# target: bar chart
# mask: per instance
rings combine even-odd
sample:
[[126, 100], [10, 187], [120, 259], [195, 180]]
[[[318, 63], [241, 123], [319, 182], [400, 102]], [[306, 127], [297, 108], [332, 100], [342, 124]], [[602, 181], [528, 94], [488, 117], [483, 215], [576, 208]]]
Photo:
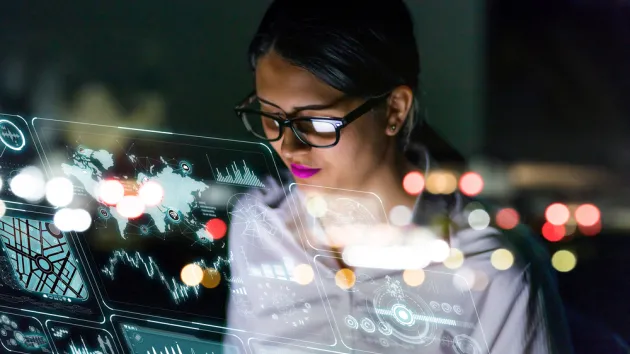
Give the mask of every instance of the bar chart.
[[217, 182], [252, 187], [266, 188], [265, 186], [248, 166], [244, 159], [240, 168], [234, 160], [223, 172], [218, 168], [214, 168], [215, 178]]

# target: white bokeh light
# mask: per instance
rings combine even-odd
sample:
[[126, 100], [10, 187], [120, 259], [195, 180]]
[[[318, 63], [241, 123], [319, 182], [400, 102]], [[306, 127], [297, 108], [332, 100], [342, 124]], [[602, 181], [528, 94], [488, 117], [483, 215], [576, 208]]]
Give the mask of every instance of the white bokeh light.
[[3, 180], [0, 176], [0, 192], [2, 190], [3, 184]]
[[74, 209], [73, 212], [73, 230], [79, 232], [83, 232], [87, 230], [90, 226], [92, 222], [92, 219], [90, 215], [86, 210], [82, 209]]
[[111, 179], [109, 180], [101, 181], [98, 186], [97, 192], [98, 198], [106, 204], [111, 205], [115, 205], [123, 199], [124, 195], [124, 188], [120, 181]]
[[472, 289], [475, 284], [475, 280], [476, 276], [475, 271], [467, 267], [463, 267], [458, 269], [453, 278], [453, 285], [460, 291], [468, 291]]
[[13, 194], [28, 201], [33, 202], [41, 200], [45, 194], [45, 183], [44, 176], [40, 169], [34, 166], [30, 166], [23, 169], [15, 176], [10, 180], [9, 185]]
[[74, 219], [75, 215], [73, 210], [69, 208], [64, 208], [59, 210], [55, 213], [53, 221], [55, 226], [62, 232], [68, 232], [73, 230], [74, 226]]
[[145, 205], [143, 201], [140, 197], [136, 196], [124, 196], [116, 206], [116, 211], [122, 216], [131, 219], [137, 218], [143, 214], [145, 210]]
[[477, 230], [482, 230], [488, 227], [490, 223], [490, 217], [488, 213], [482, 209], [476, 209], [471, 212], [468, 217], [468, 222], [472, 229]]
[[159, 204], [162, 200], [164, 196], [164, 191], [161, 185], [154, 181], [150, 181], [145, 183], [141, 186], [138, 195], [142, 199], [146, 206], [155, 206]]
[[68, 205], [72, 202], [74, 194], [73, 186], [72, 182], [68, 179], [64, 177], [56, 177], [47, 182], [45, 188], [45, 195], [48, 202], [52, 205], [58, 207], [63, 207]]
[[389, 246], [385, 247], [364, 245], [352, 245], [345, 248], [342, 254], [343, 261], [350, 266], [366, 268], [389, 269], [403, 270], [408, 269], [420, 269], [429, 265], [430, 261], [421, 248], [405, 246]]
[[450, 248], [449, 244], [445, 241], [440, 239], [436, 239], [429, 243], [429, 256], [432, 262], [442, 262], [447, 259], [450, 254]]
[[389, 215], [390, 221], [393, 225], [402, 227], [407, 225], [411, 222], [412, 216], [412, 212], [407, 206], [399, 205], [392, 208]]

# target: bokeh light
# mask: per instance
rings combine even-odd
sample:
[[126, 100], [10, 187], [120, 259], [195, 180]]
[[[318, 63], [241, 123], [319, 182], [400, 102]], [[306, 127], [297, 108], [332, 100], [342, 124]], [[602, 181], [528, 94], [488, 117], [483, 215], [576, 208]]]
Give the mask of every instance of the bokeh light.
[[146, 206], [155, 206], [159, 204], [162, 200], [164, 196], [164, 191], [161, 185], [154, 181], [149, 181], [143, 184], [142, 184], [139, 190], [138, 195], [142, 199]]
[[452, 172], [444, 171], [436, 171], [429, 173], [426, 182], [426, 188], [430, 193], [435, 194], [450, 194], [454, 192], [457, 188], [458, 182], [456, 177]]
[[196, 286], [200, 284], [204, 276], [204, 272], [202, 268], [196, 264], [192, 263], [183, 267], [181, 273], [181, 278], [182, 282], [188, 286]]
[[425, 274], [424, 270], [420, 269], [408, 269], [403, 272], [403, 280], [408, 286], [415, 287], [419, 286], [424, 282], [425, 278]]
[[293, 270], [292, 274], [295, 282], [301, 285], [307, 285], [311, 283], [314, 279], [314, 271], [312, 267], [308, 264], [298, 264]]
[[0, 218], [4, 216], [6, 213], [6, 203], [5, 205], [4, 201], [0, 200]]
[[0, 176], [0, 192], [2, 190], [3, 184], [3, 180]]
[[145, 210], [145, 205], [141, 198], [137, 196], [129, 195], [123, 197], [116, 206], [116, 210], [120, 215], [129, 219], [133, 219], [137, 218], [143, 214]]
[[123, 199], [124, 195], [124, 188], [120, 181], [111, 179], [100, 182], [97, 192], [99, 200], [108, 205], [115, 205], [119, 203]]
[[344, 290], [348, 290], [353, 287], [356, 281], [356, 275], [352, 270], [347, 268], [343, 268], [338, 271], [335, 275], [335, 282], [338, 287]]
[[474, 282], [472, 286], [472, 290], [481, 292], [485, 290], [489, 283], [489, 279], [488, 275], [484, 272], [480, 270], [475, 270], [474, 273]]
[[553, 203], [547, 207], [545, 213], [545, 217], [548, 222], [553, 225], [563, 225], [568, 222], [570, 217], [570, 213], [569, 209], [565, 204], [559, 203]]
[[563, 225], [565, 232], [565, 236], [569, 236], [574, 234], [578, 228], [578, 225], [576, 221], [572, 218], [570, 218], [568, 222], [564, 225]]
[[475, 230], [482, 230], [488, 227], [490, 223], [490, 216], [485, 210], [481, 209], [476, 209], [471, 212], [468, 216], [468, 222], [471, 228]]
[[419, 195], [423, 190], [425, 186], [425, 181], [424, 177], [421, 173], [416, 171], [408, 172], [403, 179], [403, 187], [406, 192], [411, 195]]
[[474, 285], [476, 280], [476, 276], [475, 272], [471, 269], [467, 267], [463, 267], [458, 269], [453, 277], [453, 284], [457, 290], [464, 292], [471, 290]]
[[203, 273], [201, 281], [201, 285], [205, 287], [206, 288], [211, 289], [215, 288], [219, 285], [221, 281], [221, 277], [220, 272], [213, 268], [207, 268], [203, 270]]
[[450, 269], [457, 269], [461, 267], [463, 265], [464, 261], [464, 256], [463, 252], [456, 248], [451, 248], [450, 251], [449, 255], [443, 262], [444, 266]]
[[405, 226], [410, 224], [412, 217], [412, 213], [411, 209], [406, 206], [402, 205], [398, 205], [391, 209], [389, 217], [391, 224], [395, 225], [400, 227]]
[[601, 223], [596, 223], [595, 225], [589, 226], [578, 225], [581, 234], [585, 236], [594, 236], [600, 233], [602, 228], [602, 227]]
[[24, 168], [10, 180], [9, 185], [13, 194], [28, 201], [33, 202], [41, 200], [45, 195], [45, 183], [44, 176], [41, 170], [33, 165], [28, 167]]
[[73, 212], [72, 230], [79, 232], [83, 232], [87, 230], [90, 226], [92, 222], [91, 216], [86, 210], [82, 209], [74, 209]]
[[74, 188], [72, 182], [68, 179], [64, 177], [57, 177], [48, 181], [45, 186], [45, 195], [48, 202], [52, 205], [58, 207], [63, 207], [68, 205], [72, 202], [74, 195]]
[[440, 239], [435, 239], [437, 240], [432, 240], [429, 244], [429, 256], [431, 261], [436, 262], [442, 262], [448, 258], [450, 254], [450, 248], [449, 244], [445, 241]]
[[319, 218], [325, 216], [328, 210], [327, 202], [326, 202], [325, 198], [319, 195], [315, 195], [308, 198], [306, 202], [306, 209], [309, 214], [314, 217]]
[[506, 249], [496, 249], [491, 255], [491, 263], [494, 268], [498, 270], [506, 270], [512, 267], [514, 263], [514, 258], [513, 253]]
[[497, 212], [495, 220], [497, 225], [501, 228], [505, 230], [510, 230], [516, 227], [520, 221], [520, 217], [518, 212], [512, 208], [503, 208]]
[[551, 242], [555, 242], [559, 241], [566, 235], [566, 231], [565, 226], [561, 225], [554, 225], [548, 222], [544, 222], [546, 223], [542, 227], [542, 234], [544, 238]]
[[484, 181], [480, 174], [473, 172], [467, 172], [460, 177], [459, 184], [459, 188], [461, 192], [465, 195], [470, 196], [475, 196], [481, 193], [483, 189], [484, 185]]
[[62, 208], [56, 212], [53, 218], [53, 223], [59, 230], [63, 232], [67, 232], [72, 231], [74, 227], [73, 222], [74, 224], [74, 211], [69, 208]]
[[227, 226], [225, 222], [221, 219], [217, 218], [213, 218], [208, 221], [205, 226], [206, 231], [209, 233], [212, 239], [216, 240], [220, 239], [224, 237], [227, 231]]
[[559, 250], [553, 254], [552, 259], [552, 265], [557, 271], [562, 272], [568, 272], [574, 269], [577, 263], [577, 259], [576, 255], [572, 252], [567, 250]]
[[58, 210], [55, 214], [53, 218], [53, 223], [60, 231], [65, 232], [73, 231], [82, 232], [86, 231], [91, 226], [92, 222], [92, 218], [90, 213], [83, 209], [79, 209], [63, 208]]
[[593, 226], [599, 223], [601, 215], [600, 211], [595, 205], [591, 204], [583, 204], [578, 207], [575, 211], [575, 218], [577, 223], [581, 226], [588, 227]]

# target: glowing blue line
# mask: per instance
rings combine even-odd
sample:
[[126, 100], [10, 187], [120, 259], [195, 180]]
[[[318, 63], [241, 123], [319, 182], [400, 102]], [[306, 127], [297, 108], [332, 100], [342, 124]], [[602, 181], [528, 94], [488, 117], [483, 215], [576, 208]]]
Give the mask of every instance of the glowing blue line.
[[127, 127], [117, 126], [118, 129], [128, 130], [139, 131], [154, 133], [158, 133], [172, 135], [174, 134], [171, 132], [167, 132], [154, 130], [150, 130], [137, 128], [133, 128]]

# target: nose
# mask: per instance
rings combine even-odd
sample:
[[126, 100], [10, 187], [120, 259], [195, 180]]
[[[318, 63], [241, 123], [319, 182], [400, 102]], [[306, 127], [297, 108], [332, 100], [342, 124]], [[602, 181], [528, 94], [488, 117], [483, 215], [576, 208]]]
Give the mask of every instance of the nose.
[[295, 134], [289, 127], [285, 127], [283, 133], [281, 145], [281, 153], [284, 158], [291, 159], [296, 156], [303, 155], [309, 152], [312, 146], [303, 143]]

